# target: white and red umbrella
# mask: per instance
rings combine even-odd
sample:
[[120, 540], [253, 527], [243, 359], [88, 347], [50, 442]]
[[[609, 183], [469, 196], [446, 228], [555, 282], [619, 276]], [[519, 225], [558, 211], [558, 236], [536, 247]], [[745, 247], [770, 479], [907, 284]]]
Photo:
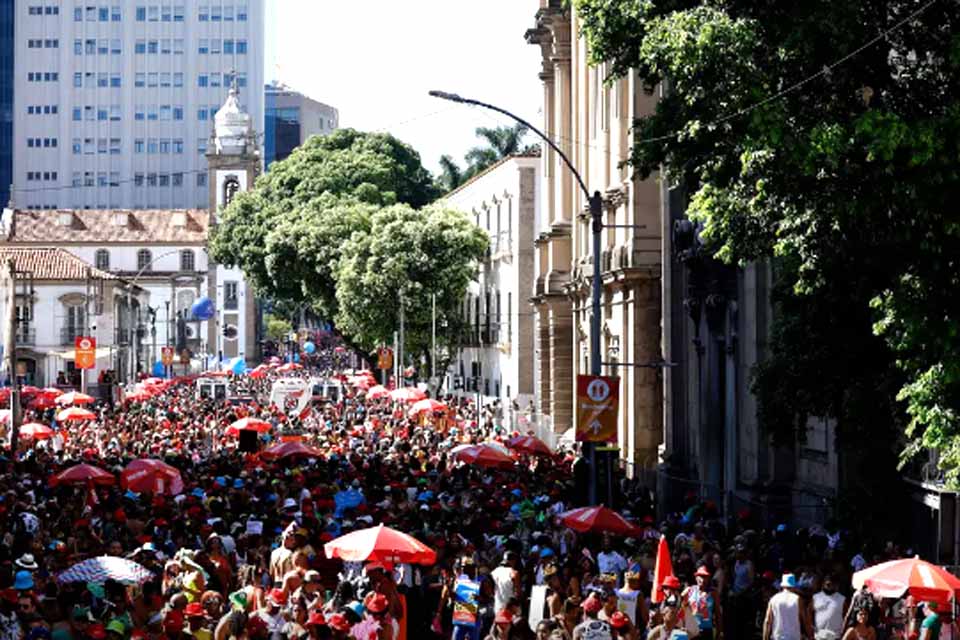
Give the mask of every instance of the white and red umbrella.
[[366, 396], [368, 399], [375, 400], [385, 398], [390, 396], [390, 392], [387, 388], [382, 385], [375, 385], [366, 390]]
[[324, 551], [328, 559], [339, 558], [348, 562], [373, 561], [429, 565], [436, 562], [436, 552], [412, 536], [382, 525], [352, 532], [324, 544]]
[[92, 411], [78, 407], [70, 407], [59, 412], [56, 417], [58, 422], [73, 421], [95, 420], [96, 416]]
[[507, 443], [509, 448], [532, 454], [548, 456], [552, 455], [550, 448], [541, 440], [533, 436], [519, 436], [512, 439]]
[[254, 368], [248, 375], [252, 378], [260, 378], [265, 377], [272, 367], [266, 364], [261, 364]]
[[575, 509], [563, 513], [558, 517], [561, 524], [576, 531], [583, 533], [609, 533], [625, 535], [631, 535], [639, 532], [639, 528], [626, 520], [617, 512], [603, 506], [594, 506]]
[[944, 604], [953, 599], [960, 591], [960, 579], [938, 566], [915, 557], [881, 563], [854, 573], [852, 579], [853, 589], [859, 589], [865, 586], [873, 594], [882, 598], [900, 598], [909, 593], [919, 600], [932, 601]]
[[19, 429], [19, 433], [21, 437], [39, 440], [51, 438], [54, 434], [54, 430], [50, 427], [44, 424], [33, 422], [21, 425]]
[[177, 495], [183, 492], [183, 483], [180, 471], [174, 467], [159, 460], [153, 459], [137, 459], [130, 462], [121, 473], [120, 478], [122, 488], [138, 493], [145, 493]]
[[62, 405], [90, 404], [96, 401], [95, 397], [79, 392], [74, 391], [60, 395], [56, 399], [57, 404]]
[[229, 426], [226, 430], [226, 435], [238, 435], [240, 431], [247, 430], [255, 431], [258, 433], [267, 433], [272, 427], [271, 423], [254, 417], [246, 417], [236, 421]]
[[303, 366], [297, 363], [292, 363], [292, 362], [283, 365], [277, 368], [277, 371], [281, 373], [287, 373], [303, 369]]
[[426, 398], [426, 394], [422, 391], [414, 387], [407, 387], [403, 388], [399, 388], [389, 392], [390, 397], [393, 401], [413, 403]]
[[64, 394], [64, 391], [58, 388], [52, 387], [48, 387], [40, 390], [40, 392], [43, 396], [47, 396], [51, 398], [56, 398]]
[[264, 459], [270, 460], [272, 459], [295, 458], [299, 457], [310, 458], [317, 458], [325, 455], [322, 451], [298, 441], [291, 441], [275, 445], [263, 451], [261, 455]]
[[430, 398], [425, 398], [414, 403], [410, 409], [408, 414], [412, 417], [418, 416], [424, 413], [431, 413], [439, 411], [446, 411], [448, 406], [444, 403]]
[[500, 449], [489, 444], [481, 444], [479, 445], [473, 445], [458, 451], [454, 454], [454, 458], [469, 464], [486, 467], [499, 468], [512, 468], [515, 462], [511, 456]]

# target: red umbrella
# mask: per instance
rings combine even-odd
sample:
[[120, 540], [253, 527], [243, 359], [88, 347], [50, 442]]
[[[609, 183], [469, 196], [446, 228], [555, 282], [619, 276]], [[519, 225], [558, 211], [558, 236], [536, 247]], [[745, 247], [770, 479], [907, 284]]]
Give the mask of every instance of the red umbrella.
[[444, 411], [448, 408], [446, 404], [430, 398], [428, 398], [415, 402], [408, 413], [412, 417], [417, 416], [423, 413], [432, 413], [438, 411]]
[[67, 421], [77, 421], [92, 420], [96, 418], [96, 414], [88, 410], [77, 407], [70, 407], [59, 412], [56, 417], [58, 421], [62, 422]]
[[124, 402], [142, 402], [151, 398], [153, 395], [144, 390], [138, 390], [125, 395], [124, 398]]
[[375, 385], [366, 390], [366, 397], [372, 400], [381, 399], [389, 396], [391, 392], [382, 385]]
[[455, 458], [469, 464], [474, 464], [480, 466], [488, 467], [509, 468], [513, 467], [515, 461], [506, 453], [495, 447], [483, 444], [468, 447], [459, 451], [455, 454]]
[[277, 371], [281, 373], [286, 373], [294, 371], [303, 369], [302, 365], [295, 363], [287, 363], [277, 368]]
[[254, 368], [248, 375], [252, 378], [261, 378], [266, 376], [270, 369], [269, 365], [261, 364]]
[[639, 533], [639, 528], [627, 521], [615, 511], [603, 506], [594, 506], [575, 509], [561, 514], [559, 518], [561, 524], [582, 533], [612, 533], [626, 535]]
[[79, 464], [69, 468], [62, 472], [51, 477], [49, 482], [52, 487], [58, 484], [83, 484], [90, 483], [107, 485], [115, 483], [115, 477], [108, 472], [95, 466], [86, 464]]
[[410, 403], [425, 399], [426, 395], [424, 392], [414, 387], [398, 388], [390, 392], [390, 398], [397, 402], [406, 402]]
[[242, 430], [252, 430], [258, 433], [267, 433], [272, 427], [271, 423], [265, 421], [257, 418], [247, 417], [236, 421], [229, 426], [226, 431], [227, 435], [237, 435]]
[[43, 394], [35, 396], [28, 404], [27, 407], [36, 410], [44, 410], [57, 407], [57, 405], [54, 397]]
[[61, 405], [88, 404], [95, 402], [96, 399], [86, 394], [78, 392], [70, 392], [59, 396], [56, 398], [56, 402]]
[[58, 397], [64, 393], [61, 389], [53, 387], [49, 387], [41, 390], [40, 393], [45, 396], [52, 398]]
[[549, 447], [541, 440], [533, 436], [520, 436], [512, 439], [508, 442], [508, 447], [532, 454], [550, 456], [552, 453]]
[[436, 561], [436, 552], [411, 536], [380, 524], [378, 526], [355, 531], [328, 542], [323, 547], [328, 559], [339, 558], [348, 562], [373, 561], [430, 565]]
[[9, 423], [11, 415], [11, 409], [0, 409], [0, 424], [4, 424]]
[[20, 426], [19, 433], [21, 437], [31, 438], [36, 440], [47, 439], [53, 436], [54, 432], [53, 429], [46, 425], [38, 423], [32, 422]]
[[349, 379], [349, 383], [357, 389], [366, 390], [377, 384], [374, 378], [365, 376], [355, 376]]
[[41, 392], [41, 389], [31, 385], [27, 385], [20, 388], [21, 393], [25, 395], [34, 395]]
[[159, 460], [153, 459], [138, 459], [130, 462], [121, 473], [121, 485], [124, 489], [139, 493], [147, 493], [176, 495], [183, 492], [183, 484], [181, 474], [179, 470]]
[[262, 457], [266, 459], [276, 459], [302, 457], [316, 458], [324, 455], [322, 451], [298, 441], [290, 441], [275, 445], [263, 451]]
[[914, 558], [895, 560], [875, 565], [854, 573], [852, 581], [855, 590], [865, 586], [873, 594], [882, 598], [901, 598], [907, 591], [918, 600], [933, 601], [944, 604], [953, 599], [960, 591], [960, 579], [935, 565], [915, 557]]

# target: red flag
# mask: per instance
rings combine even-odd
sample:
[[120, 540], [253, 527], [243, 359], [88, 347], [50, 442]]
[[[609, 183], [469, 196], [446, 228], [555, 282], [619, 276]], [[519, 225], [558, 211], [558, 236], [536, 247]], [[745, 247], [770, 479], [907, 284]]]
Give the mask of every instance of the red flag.
[[657, 552], [656, 561], [653, 579], [653, 587], [651, 597], [653, 603], [660, 603], [664, 598], [662, 584], [665, 578], [673, 575], [672, 561], [666, 537], [662, 535], [659, 541]]

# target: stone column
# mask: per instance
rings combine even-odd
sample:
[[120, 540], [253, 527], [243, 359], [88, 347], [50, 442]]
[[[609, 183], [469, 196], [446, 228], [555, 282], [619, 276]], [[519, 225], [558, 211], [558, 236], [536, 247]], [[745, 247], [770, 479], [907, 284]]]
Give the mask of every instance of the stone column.
[[550, 319], [549, 306], [544, 304], [537, 305], [537, 338], [539, 354], [537, 363], [539, 380], [539, 411], [548, 416], [551, 411], [552, 388], [551, 365], [552, 358], [550, 336]]
[[[635, 367], [634, 374], [633, 405], [637, 422], [633, 426], [632, 441], [628, 455], [630, 459], [638, 468], [653, 469], [657, 463], [658, 448], [663, 438], [663, 413], [662, 376], [660, 370], [652, 368]], [[634, 323], [633, 332], [635, 337], [630, 349], [631, 362], [648, 363], [659, 362], [661, 355], [661, 338], [660, 327], [661, 307], [659, 278], [646, 276], [636, 282], [634, 289], [633, 319]]]
[[550, 325], [549, 329], [551, 378], [553, 383], [551, 398], [551, 414], [553, 418], [554, 430], [559, 433], [566, 431], [573, 423], [573, 346], [573, 318], [569, 301], [558, 301], [550, 304]]
[[[553, 22], [552, 30], [554, 36], [552, 53], [554, 94], [552, 107], [555, 141], [568, 158], [572, 158], [573, 146], [572, 142], [573, 128], [570, 31], [571, 27], [569, 16], [558, 16]], [[554, 165], [556, 173], [555, 184], [558, 191], [553, 212], [552, 222], [571, 222], [578, 207], [574, 203], [580, 200], [574, 194], [574, 179], [568, 167], [557, 157]]]

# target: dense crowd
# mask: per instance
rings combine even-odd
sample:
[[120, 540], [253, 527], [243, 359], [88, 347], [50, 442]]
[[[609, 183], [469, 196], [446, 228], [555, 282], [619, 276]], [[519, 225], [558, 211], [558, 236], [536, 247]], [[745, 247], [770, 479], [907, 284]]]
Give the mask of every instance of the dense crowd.
[[[908, 601], [879, 602], [864, 592], [842, 596], [853, 569], [905, 554], [893, 544], [870, 557], [835, 527], [761, 529], [746, 512], [727, 525], [714, 505], [690, 494], [686, 510], [655, 520], [651, 493], [625, 477], [618, 480], [619, 511], [637, 527], [629, 536], [573, 532], [557, 519], [578, 501], [573, 480], [577, 454], [574, 448], [547, 456], [518, 453], [512, 468], [483, 467], [455, 460], [451, 451], [460, 444], [487, 441], [505, 444], [513, 435], [494, 406], [481, 411], [468, 401], [448, 397], [443, 429], [409, 416], [405, 404], [351, 392], [302, 412], [271, 405], [266, 400], [277, 373], [231, 378], [233, 395], [255, 399], [245, 404], [199, 397], [190, 378], [162, 385], [146, 400], [94, 406], [95, 419], [58, 425], [56, 436], [42, 440], [23, 439], [15, 460], [4, 460], [0, 484], [0, 640], [52, 638], [233, 638], [490, 639], [659, 640], [678, 637], [795, 640], [812, 637], [869, 640], [914, 630], [922, 640], [938, 639], [941, 627], [952, 629], [951, 614]], [[324, 545], [344, 534], [381, 523], [414, 536], [438, 553], [430, 566], [383, 562], [347, 563], [326, 557]], [[134, 493], [117, 484], [50, 483], [51, 476], [83, 461], [116, 474], [136, 458], [161, 458], [181, 472], [184, 486], [179, 494]], [[295, 438], [324, 452], [320, 457], [272, 460], [244, 450], [226, 428], [244, 416], [265, 419], [272, 427], [259, 437], [261, 447]], [[150, 572], [146, 580], [67, 581], [58, 578], [77, 563], [106, 555], [131, 559]], [[672, 574], [653, 579], [660, 537], [670, 544]], [[25, 420], [53, 425], [56, 409], [28, 411]], [[662, 591], [653, 604], [654, 581]]]

